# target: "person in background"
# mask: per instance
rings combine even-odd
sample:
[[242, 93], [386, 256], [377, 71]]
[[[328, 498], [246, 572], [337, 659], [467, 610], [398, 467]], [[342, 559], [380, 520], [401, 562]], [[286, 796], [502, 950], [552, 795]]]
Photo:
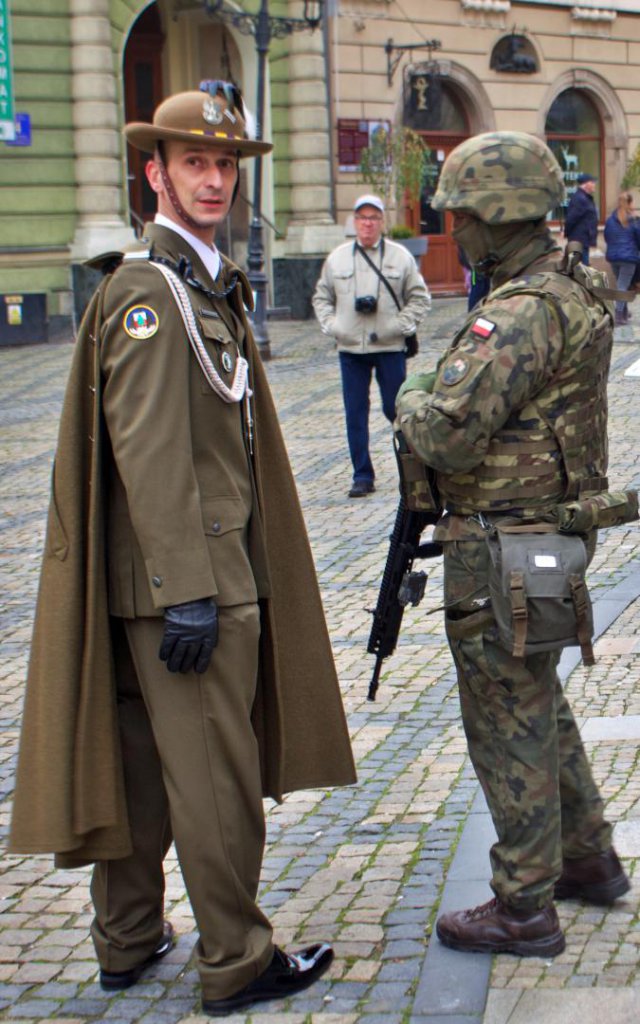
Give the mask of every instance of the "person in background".
[[564, 229], [565, 238], [569, 241], [578, 241], [583, 246], [582, 261], [585, 265], [589, 265], [589, 249], [597, 244], [598, 215], [594, 197], [597, 179], [590, 174], [582, 173], [577, 176], [577, 187], [572, 195], [567, 208]]
[[472, 310], [488, 293], [490, 289], [490, 277], [482, 274], [475, 268], [471, 266], [461, 246], [457, 247], [459, 261], [463, 269], [465, 277], [465, 286], [467, 290], [468, 299], [468, 303], [467, 307], [468, 311]]
[[313, 298], [313, 307], [323, 333], [336, 339], [340, 362], [348, 442], [353, 469], [353, 479], [348, 495], [352, 498], [364, 497], [375, 490], [375, 474], [369, 450], [369, 421], [371, 376], [374, 371], [380, 392], [384, 414], [391, 424], [394, 420], [396, 394], [406, 375], [407, 339], [415, 333], [420, 321], [431, 305], [430, 294], [412, 256], [405, 247], [383, 237], [384, 205], [379, 196], [362, 194], [354, 204], [355, 241], [344, 242], [326, 258]]
[[105, 274], [80, 328], [62, 414], [29, 672], [12, 824], [11, 849], [17, 852], [54, 852], [61, 868], [93, 863], [91, 891], [95, 914], [91, 929], [103, 990], [129, 989], [174, 946], [173, 927], [164, 917], [164, 858], [173, 839], [198, 931], [196, 958], [205, 1015], [224, 1016], [259, 1002], [294, 994], [314, 982], [332, 964], [332, 946], [318, 941], [291, 955], [274, 944], [272, 924], [256, 903], [265, 838], [263, 795], [355, 782], [352, 754], [310, 549], [277, 417], [244, 309], [253, 307], [247, 277], [220, 254], [214, 242], [236, 196], [240, 159], [271, 151], [271, 144], [248, 137], [243, 99], [234, 85], [215, 80], [163, 100], [150, 122], [126, 125], [127, 141], [149, 154], [145, 175], [157, 198], [157, 213], [139, 246], [101, 260]]
[[[606, 246], [606, 259], [610, 263], [616, 278], [616, 288], [624, 292], [630, 289], [640, 268], [640, 219], [636, 216], [632, 193], [625, 191], [619, 195], [616, 209], [611, 213], [605, 222], [604, 235]], [[631, 317], [627, 302], [623, 300], [617, 300], [615, 304], [615, 325], [624, 325]]]

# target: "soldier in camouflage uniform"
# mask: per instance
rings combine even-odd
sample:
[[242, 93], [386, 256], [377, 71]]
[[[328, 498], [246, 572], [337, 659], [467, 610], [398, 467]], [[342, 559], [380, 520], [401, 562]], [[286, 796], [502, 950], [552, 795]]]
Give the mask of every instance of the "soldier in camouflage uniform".
[[[552, 898], [578, 897], [605, 904], [627, 892], [630, 885], [611, 843], [611, 833], [575, 722], [557, 676], [558, 651], [516, 657], [501, 645], [487, 587], [489, 560], [486, 532], [497, 521], [538, 521], [559, 503], [605, 491], [607, 454], [606, 386], [613, 332], [612, 305], [601, 297], [602, 275], [562, 256], [545, 225], [545, 215], [562, 200], [562, 173], [546, 144], [519, 131], [478, 135], [457, 147], [445, 162], [433, 206], [454, 211], [453, 236], [478, 272], [491, 275], [491, 291], [481, 308], [472, 311], [433, 374], [411, 376], [398, 393], [397, 422], [412, 452], [434, 469], [445, 512], [434, 535], [444, 545], [446, 632], [457, 670], [463, 722], [473, 763], [486, 796], [498, 837], [491, 851], [493, 901], [476, 908], [442, 915], [436, 926], [442, 943], [457, 949], [549, 956], [558, 955], [566, 945]], [[586, 537], [588, 556], [595, 549], [595, 531]]]

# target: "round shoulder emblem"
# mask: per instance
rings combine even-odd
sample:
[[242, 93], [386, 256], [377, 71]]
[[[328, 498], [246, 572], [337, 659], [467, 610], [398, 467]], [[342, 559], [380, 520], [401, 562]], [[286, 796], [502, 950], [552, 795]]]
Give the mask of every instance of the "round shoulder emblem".
[[159, 325], [159, 318], [157, 313], [150, 307], [142, 305], [137, 305], [129, 308], [124, 315], [123, 322], [123, 326], [126, 333], [131, 337], [138, 340], [144, 340], [150, 338], [158, 331]]
[[222, 365], [224, 369], [228, 373], [232, 372], [233, 367], [233, 362], [230, 354], [225, 350], [222, 355]]
[[458, 358], [446, 365], [442, 372], [442, 382], [446, 385], [455, 385], [465, 377], [469, 369], [469, 363], [464, 358]]

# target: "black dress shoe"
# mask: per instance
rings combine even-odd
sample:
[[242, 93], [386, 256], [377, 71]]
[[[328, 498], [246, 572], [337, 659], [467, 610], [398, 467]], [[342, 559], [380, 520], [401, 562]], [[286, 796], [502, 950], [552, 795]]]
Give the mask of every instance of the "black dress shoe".
[[235, 994], [225, 998], [215, 1000], [203, 999], [202, 1008], [204, 1013], [211, 1016], [224, 1016], [257, 1002], [288, 997], [307, 988], [325, 972], [332, 962], [334, 955], [332, 947], [325, 942], [308, 947], [293, 954], [288, 954], [276, 946], [271, 963], [261, 975]]
[[354, 481], [350, 490], [347, 495], [352, 498], [365, 496], [375, 491], [375, 486], [373, 481]]
[[170, 922], [165, 920], [163, 924], [163, 936], [151, 956], [142, 962], [126, 971], [118, 972], [110, 972], [100, 969], [100, 986], [106, 991], [116, 991], [128, 989], [136, 983], [147, 968], [167, 954], [173, 947], [175, 943], [175, 937], [174, 930]]

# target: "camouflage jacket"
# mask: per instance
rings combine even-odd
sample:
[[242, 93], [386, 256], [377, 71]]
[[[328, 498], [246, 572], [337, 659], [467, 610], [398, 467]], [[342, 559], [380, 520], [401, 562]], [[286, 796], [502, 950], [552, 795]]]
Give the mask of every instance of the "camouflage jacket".
[[481, 308], [472, 312], [439, 363], [432, 392], [411, 388], [411, 377], [398, 401], [398, 425], [414, 453], [435, 469], [441, 498], [449, 514], [466, 517], [481, 512], [537, 517], [565, 499], [607, 488], [607, 412], [606, 387], [613, 334], [611, 305], [595, 297], [590, 289], [606, 283], [600, 273], [578, 264], [572, 275], [561, 272], [562, 256], [546, 235], [534, 237], [526, 247], [499, 266], [492, 280], [493, 290]]

